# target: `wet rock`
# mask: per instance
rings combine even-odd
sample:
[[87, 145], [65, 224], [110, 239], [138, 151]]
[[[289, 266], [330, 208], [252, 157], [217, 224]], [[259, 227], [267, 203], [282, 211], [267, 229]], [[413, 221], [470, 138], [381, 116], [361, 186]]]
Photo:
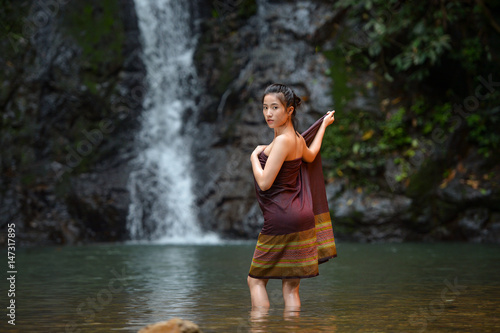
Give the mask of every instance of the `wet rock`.
[[66, 203], [71, 216], [81, 222], [84, 227], [83, 231], [87, 238], [96, 241], [120, 241], [126, 239], [127, 233], [125, 222], [127, 217], [130, 200], [127, 185], [129, 171], [126, 165], [123, 161], [119, 168], [114, 168], [107, 170], [102, 170], [98, 173], [83, 174], [72, 179], [72, 183], [71, 190], [67, 198]]
[[457, 224], [462, 233], [464, 238], [470, 241], [479, 242], [484, 239], [487, 235], [487, 230], [485, 230], [484, 225], [489, 219], [490, 213], [488, 209], [484, 208], [473, 208], [465, 211], [462, 215], [458, 220]]
[[495, 212], [491, 214], [490, 218], [486, 225], [485, 230], [486, 235], [484, 237], [484, 241], [486, 242], [495, 243], [499, 243], [500, 235], [500, 213]]
[[149, 325], [142, 329], [137, 332], [139, 333], [200, 333], [202, 332], [198, 326], [194, 323], [190, 321], [177, 318], [175, 318], [168, 321], [161, 322]]
[[408, 210], [412, 202], [412, 199], [399, 195], [390, 195], [384, 196], [377, 193], [368, 194], [355, 190], [348, 190], [343, 192], [341, 196], [330, 204], [333, 208], [335, 218], [341, 218], [358, 215], [360, 223], [369, 224], [369, 225], [386, 223], [394, 219], [397, 219], [398, 215]]
[[386, 193], [363, 193], [362, 190], [348, 189], [343, 191], [336, 197], [329, 200], [329, 205], [332, 213], [332, 219], [335, 233], [343, 239], [347, 239], [359, 241], [402, 241], [406, 239], [408, 234], [403, 222], [407, 219], [407, 215], [412, 203], [411, 199], [404, 196]]
[[459, 203], [468, 202], [485, 199], [491, 196], [492, 193], [490, 189], [483, 189], [475, 188], [467, 184], [464, 178], [458, 179], [459, 178], [451, 180], [446, 187], [438, 190], [438, 196], [444, 200], [455, 203], [455, 204]]

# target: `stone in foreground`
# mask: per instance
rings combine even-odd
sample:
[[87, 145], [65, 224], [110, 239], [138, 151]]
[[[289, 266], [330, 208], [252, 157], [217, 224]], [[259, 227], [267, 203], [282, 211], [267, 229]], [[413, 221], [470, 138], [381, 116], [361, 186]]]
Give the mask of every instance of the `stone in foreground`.
[[141, 329], [138, 333], [200, 333], [202, 332], [196, 324], [190, 321], [177, 318], [173, 318], [172, 320], [160, 322], [146, 326], [146, 327]]

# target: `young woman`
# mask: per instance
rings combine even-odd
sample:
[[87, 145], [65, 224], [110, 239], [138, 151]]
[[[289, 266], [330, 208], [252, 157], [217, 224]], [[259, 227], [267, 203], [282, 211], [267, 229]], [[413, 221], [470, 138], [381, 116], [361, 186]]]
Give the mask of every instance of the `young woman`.
[[273, 84], [266, 88], [263, 99], [263, 115], [269, 127], [274, 130], [274, 139], [270, 144], [257, 146], [250, 156], [258, 201], [264, 216], [264, 225], [258, 239], [248, 278], [248, 284], [250, 289], [252, 306], [266, 308], [270, 306], [266, 288], [269, 279], [282, 279], [283, 296], [286, 308], [300, 308], [299, 286], [301, 278], [318, 276], [318, 264], [336, 256], [335, 244], [326, 197], [319, 153], [326, 128], [334, 122], [334, 111], [329, 111], [301, 136], [295, 129], [295, 113], [302, 100], [288, 87], [281, 84]]

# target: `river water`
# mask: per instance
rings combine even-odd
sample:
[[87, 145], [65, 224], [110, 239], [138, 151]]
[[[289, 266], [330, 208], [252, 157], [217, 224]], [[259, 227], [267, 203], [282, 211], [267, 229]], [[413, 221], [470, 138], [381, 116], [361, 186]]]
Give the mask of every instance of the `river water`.
[[[500, 332], [499, 310], [500, 306], [500, 246], [471, 244], [364, 244], [338, 243], [339, 256], [320, 267], [320, 277], [303, 280], [301, 284], [302, 308], [300, 312], [284, 311], [279, 279], [270, 281], [268, 287], [272, 308], [267, 312], [251, 311], [249, 293], [245, 282], [254, 246], [254, 242], [234, 244], [205, 245], [113, 244], [70, 247], [19, 248], [16, 258], [18, 271], [16, 285], [16, 327], [8, 325], [5, 315], [0, 326], [0, 332], [136, 332], [144, 325], [177, 317], [191, 320], [198, 324], [204, 332]], [[1, 286], [1, 295], [7, 295], [5, 279]]]

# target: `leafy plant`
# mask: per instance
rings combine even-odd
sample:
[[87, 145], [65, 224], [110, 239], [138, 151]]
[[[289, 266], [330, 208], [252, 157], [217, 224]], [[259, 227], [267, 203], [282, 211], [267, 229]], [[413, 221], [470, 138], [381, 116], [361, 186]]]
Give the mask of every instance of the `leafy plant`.
[[[429, 75], [432, 68], [442, 65], [445, 58], [449, 56], [462, 61], [463, 67], [470, 71], [475, 70], [484, 52], [486, 39], [477, 37], [486, 27], [484, 15], [489, 10], [483, 2], [462, 2], [450, 0], [439, 1], [363, 0], [338, 0], [335, 6], [340, 9], [348, 11], [348, 18], [353, 26], [358, 27], [360, 35], [354, 37], [342, 38], [340, 47], [344, 50], [348, 61], [355, 60], [362, 64], [368, 64], [370, 69], [378, 71], [389, 81], [393, 81], [395, 75], [405, 74], [404, 80], [421, 81]], [[461, 39], [460, 34], [465, 35]]]
[[[500, 144], [500, 137], [497, 129], [499, 121], [500, 89], [490, 87], [489, 92], [468, 114], [457, 113], [457, 107], [468, 101], [473, 103], [480, 80], [500, 71], [499, 61], [500, 47], [498, 41], [500, 26], [492, 13], [500, 9], [500, 3], [480, 1], [459, 1], [449, 0], [425, 2], [394, 0], [339, 0], [334, 5], [344, 13], [344, 21], [339, 25], [336, 49], [341, 51], [343, 61], [330, 57], [332, 64], [338, 64], [345, 69], [343, 74], [359, 70], [375, 73], [378, 81], [374, 83], [379, 89], [381, 96], [400, 96], [397, 109], [382, 110], [386, 117], [382, 119], [374, 113], [365, 113], [359, 109], [359, 114], [343, 113], [342, 126], [327, 133], [326, 140], [338, 146], [325, 149], [325, 156], [334, 160], [344, 174], [369, 176], [369, 166], [364, 170], [363, 161], [378, 161], [385, 158], [394, 158], [401, 171], [396, 180], [403, 181], [410, 178], [415, 169], [410, 162], [418, 154], [427, 158], [434, 150], [434, 130], [442, 130], [446, 137], [467, 135], [467, 140], [485, 157], [490, 157]], [[343, 106], [347, 105], [351, 95], [336, 83], [342, 79], [342, 69], [332, 67], [331, 76], [334, 82], [334, 99]], [[496, 83], [500, 77], [493, 75]], [[336, 97], [336, 93], [347, 97]]]

